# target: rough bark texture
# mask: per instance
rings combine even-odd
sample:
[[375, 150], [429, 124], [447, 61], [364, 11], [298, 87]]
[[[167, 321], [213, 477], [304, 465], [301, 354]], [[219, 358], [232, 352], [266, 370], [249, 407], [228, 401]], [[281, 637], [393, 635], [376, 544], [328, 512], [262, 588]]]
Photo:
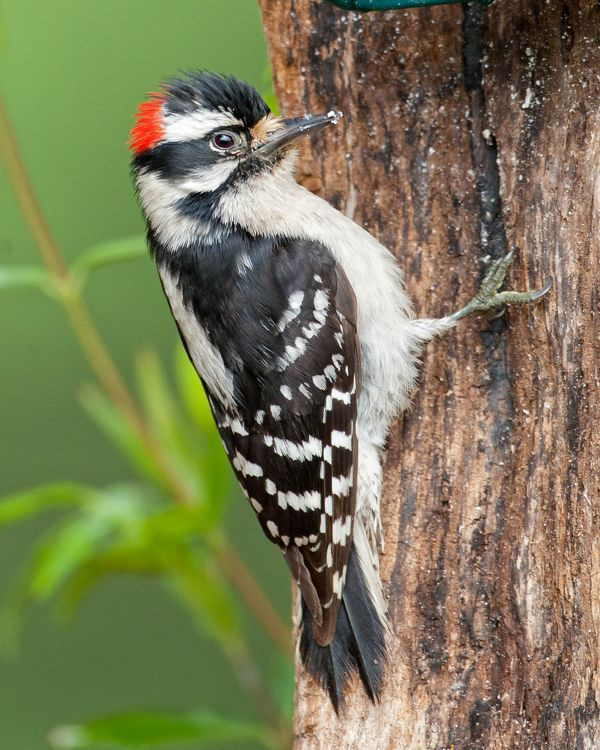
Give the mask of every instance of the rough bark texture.
[[508, 284], [517, 289], [537, 288], [551, 275], [555, 285], [548, 299], [536, 308], [511, 310], [501, 319], [468, 318], [455, 332], [428, 347], [413, 409], [393, 425], [387, 457], [383, 512], [386, 547], [381, 559], [394, 632], [382, 705], [372, 706], [356, 684], [350, 693], [346, 714], [338, 720], [321, 690], [299, 669], [297, 677], [296, 749], [354, 748], [407, 750], [547, 748], [557, 750], [600, 748], [600, 545], [599, 530], [600, 392], [599, 388], [600, 174], [600, 13], [597, 1], [498, 0], [488, 9], [460, 5], [356, 15], [317, 0], [261, 0], [278, 96], [284, 113], [292, 115], [341, 108], [346, 118], [304, 147], [301, 179], [367, 228], [398, 255], [418, 315], [443, 315], [470, 300], [490, 258], [520, 247]]

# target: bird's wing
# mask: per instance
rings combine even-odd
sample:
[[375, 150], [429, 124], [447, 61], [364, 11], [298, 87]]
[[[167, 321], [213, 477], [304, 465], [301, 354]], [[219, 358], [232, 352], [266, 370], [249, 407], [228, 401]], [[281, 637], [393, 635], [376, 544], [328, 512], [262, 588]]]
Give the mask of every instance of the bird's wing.
[[[317, 243], [288, 240], [277, 248], [276, 258], [271, 257], [263, 272], [270, 275], [269, 286], [279, 288], [270, 298], [281, 300], [276, 310], [271, 306], [267, 314], [257, 305], [256, 316], [262, 327], [271, 326], [268, 349], [244, 358], [244, 373], [237, 380], [240, 385], [237, 411], [226, 410], [217, 399], [210, 399], [221, 436], [237, 476], [267, 536], [281, 547], [313, 618], [313, 628], [317, 642], [324, 646], [333, 640], [351, 543], [356, 491], [356, 416], [359, 381], [359, 357], [354, 293], [346, 277], [327, 250]], [[242, 324], [234, 335], [245, 336]]]

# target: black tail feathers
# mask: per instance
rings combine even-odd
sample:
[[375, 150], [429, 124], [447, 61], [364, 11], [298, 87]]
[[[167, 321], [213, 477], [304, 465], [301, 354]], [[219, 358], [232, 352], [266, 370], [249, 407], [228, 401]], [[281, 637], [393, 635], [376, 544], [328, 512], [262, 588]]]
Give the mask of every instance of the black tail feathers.
[[339, 612], [334, 639], [328, 646], [319, 646], [314, 639], [312, 629], [312, 616], [302, 600], [302, 627], [299, 646], [301, 658], [306, 669], [328, 692], [337, 714], [343, 706], [345, 684], [354, 671], [358, 671], [365, 689], [372, 701], [377, 701], [382, 687], [386, 650], [387, 616], [376, 607], [377, 598], [369, 590], [356, 549], [353, 544], [349, 557], [342, 605]]

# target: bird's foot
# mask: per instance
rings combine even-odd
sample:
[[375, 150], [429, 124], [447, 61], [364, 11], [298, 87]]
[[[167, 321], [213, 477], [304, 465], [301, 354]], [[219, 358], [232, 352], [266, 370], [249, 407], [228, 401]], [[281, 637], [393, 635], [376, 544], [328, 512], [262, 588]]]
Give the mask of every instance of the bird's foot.
[[545, 296], [552, 286], [552, 280], [548, 281], [542, 289], [529, 292], [499, 291], [504, 281], [506, 273], [513, 260], [514, 250], [505, 256], [494, 261], [491, 265], [483, 280], [475, 297], [463, 308], [449, 317], [454, 322], [474, 312], [485, 312], [503, 307], [508, 304], [517, 305], [529, 304], [538, 300]]

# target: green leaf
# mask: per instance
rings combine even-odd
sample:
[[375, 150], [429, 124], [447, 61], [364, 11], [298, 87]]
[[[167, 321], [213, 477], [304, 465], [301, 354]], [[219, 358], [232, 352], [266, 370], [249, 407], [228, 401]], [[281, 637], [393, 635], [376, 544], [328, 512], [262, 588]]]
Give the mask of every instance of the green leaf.
[[101, 542], [107, 538], [111, 530], [108, 520], [95, 516], [83, 516], [63, 523], [45, 539], [37, 549], [32, 565], [28, 586], [31, 596], [35, 599], [46, 599], [53, 595], [64, 581], [84, 562], [94, 557]]
[[109, 399], [96, 386], [88, 385], [82, 388], [80, 392], [80, 400], [85, 410], [89, 415], [127, 459], [131, 462], [134, 468], [160, 486], [164, 486], [164, 479], [159, 469], [155, 466], [153, 457], [135, 431]]
[[146, 257], [148, 253], [146, 241], [144, 235], [137, 235], [127, 238], [122, 238], [105, 242], [93, 247], [78, 256], [71, 266], [71, 271], [80, 283], [84, 282], [92, 271], [107, 266]]
[[[125, 509], [128, 504], [127, 499], [119, 501], [116, 493], [113, 499], [103, 504], [103, 514], [115, 523], [115, 533], [94, 556], [82, 562], [61, 592], [60, 611], [66, 616], [70, 615], [89, 590], [107, 576], [114, 574], [147, 574], [164, 577], [170, 581], [175, 576], [182, 559], [190, 557], [192, 548], [196, 548], [206, 535], [214, 530], [213, 518], [208, 517], [202, 505], [188, 506], [158, 505], [151, 499], [144, 499], [144, 510], [131, 507], [131, 513]], [[113, 488], [113, 493], [120, 488]]]
[[178, 409], [158, 356], [155, 351], [146, 349], [137, 353], [136, 364], [137, 377], [145, 410], [157, 432], [166, 435], [171, 435], [175, 429], [176, 416]]
[[201, 712], [185, 713], [153, 713], [147, 712], [118, 715], [97, 719], [84, 724], [57, 727], [50, 734], [49, 739], [51, 746], [57, 750], [87, 750], [107, 745], [118, 748], [151, 747], [160, 743], [193, 742], [201, 743], [240, 742], [250, 740], [260, 741], [265, 747], [274, 747], [273, 737], [266, 726], [238, 721], [214, 714]]
[[181, 407], [176, 401], [170, 385], [156, 353], [146, 349], [137, 355], [137, 377], [145, 414], [154, 434], [164, 451], [168, 453], [172, 464], [195, 496], [202, 497], [207, 495], [207, 488], [202, 471], [198, 471], [198, 458], [202, 451], [197, 434], [190, 434], [190, 426], [183, 417]]
[[78, 574], [80, 570], [100, 556], [106, 547], [116, 542], [122, 544], [131, 543], [139, 547], [143, 529], [149, 512], [155, 514], [157, 503], [136, 485], [120, 484], [92, 492], [83, 512], [62, 522], [49, 532], [37, 546], [24, 583], [29, 597], [40, 600], [47, 599], [56, 594], [68, 579]]
[[0, 501], [0, 526], [9, 524], [24, 520], [33, 516], [44, 510], [54, 508], [81, 504], [89, 501], [94, 494], [94, 490], [85, 486], [69, 483], [59, 483], [42, 486], [4, 497]]
[[182, 347], [178, 346], [175, 353], [175, 371], [179, 394], [188, 415], [201, 431], [201, 446], [195, 446], [198, 468], [207, 486], [206, 502], [210, 503], [216, 514], [220, 513], [229, 498], [236, 483], [232, 470], [220, 440], [209, 403], [199, 378]]
[[174, 590], [189, 607], [196, 616], [198, 622], [205, 632], [220, 643], [225, 650], [237, 648], [242, 640], [242, 629], [235, 601], [227, 584], [215, 566], [212, 557], [208, 554], [199, 552], [195, 555], [183, 554], [174, 561], [170, 577], [170, 581]]
[[5, 266], [0, 268], [0, 290], [3, 289], [25, 287], [36, 287], [50, 293], [53, 289], [51, 277], [45, 269], [37, 266]]

